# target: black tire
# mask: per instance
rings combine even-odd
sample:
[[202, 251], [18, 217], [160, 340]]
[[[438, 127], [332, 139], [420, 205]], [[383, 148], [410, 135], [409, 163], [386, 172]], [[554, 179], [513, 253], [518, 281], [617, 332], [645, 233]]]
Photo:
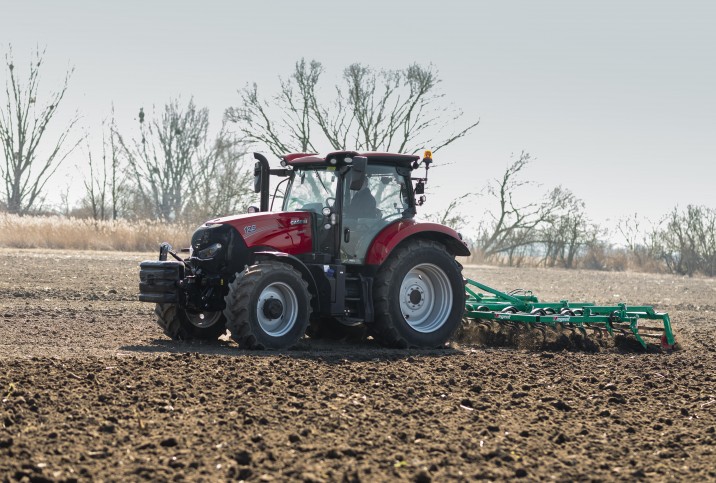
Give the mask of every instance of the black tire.
[[189, 313], [175, 304], [156, 304], [155, 313], [157, 316], [157, 322], [167, 336], [174, 340], [188, 341], [195, 340], [216, 340], [226, 332], [226, 319], [222, 312], [210, 312], [198, 314]]
[[231, 336], [242, 349], [284, 349], [293, 346], [305, 333], [309, 320], [311, 309], [308, 285], [299, 272], [288, 264], [277, 262], [264, 262], [251, 266], [236, 274], [234, 281], [229, 284], [229, 291], [225, 298], [226, 306], [224, 313]]
[[322, 317], [311, 321], [305, 333], [312, 339], [320, 339], [342, 341], [357, 343], [363, 341], [367, 336], [367, 329], [365, 325], [361, 324], [354, 326], [347, 326], [341, 323], [333, 317]]
[[415, 240], [397, 248], [379, 270], [374, 285], [374, 295], [376, 319], [372, 332], [375, 338], [383, 345], [400, 348], [429, 348], [443, 346], [460, 325], [464, 311], [465, 295], [461, 267], [441, 243], [424, 240]]

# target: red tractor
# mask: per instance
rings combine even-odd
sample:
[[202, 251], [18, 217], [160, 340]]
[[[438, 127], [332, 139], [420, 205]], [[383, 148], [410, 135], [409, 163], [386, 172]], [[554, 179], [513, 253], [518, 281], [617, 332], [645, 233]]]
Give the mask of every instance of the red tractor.
[[[260, 209], [252, 206], [247, 214], [209, 220], [193, 234], [188, 258], [183, 259], [163, 242], [158, 261], [143, 261], [140, 266], [140, 300], [156, 304], [157, 321], [167, 335], [175, 340], [216, 339], [228, 331], [241, 348], [289, 348], [307, 332], [312, 337], [328, 335], [370, 334], [383, 345], [394, 347], [435, 347], [443, 345], [458, 327], [465, 309], [465, 289], [461, 266], [454, 257], [470, 255], [461, 235], [445, 225], [416, 221], [417, 207], [422, 205], [431, 155], [428, 150], [423, 158], [413, 155], [341, 151], [322, 156], [300, 153], [283, 156], [280, 169], [271, 169], [265, 157], [256, 153], [254, 188], [260, 195]], [[283, 211], [270, 212], [269, 176], [281, 177], [272, 198], [283, 188]], [[413, 178], [412, 173], [423, 164], [426, 178]]]

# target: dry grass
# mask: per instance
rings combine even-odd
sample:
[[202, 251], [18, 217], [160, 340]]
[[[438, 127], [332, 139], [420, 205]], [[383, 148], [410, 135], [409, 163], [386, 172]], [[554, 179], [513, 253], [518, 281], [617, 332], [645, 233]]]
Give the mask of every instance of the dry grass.
[[[161, 222], [148, 220], [138, 221], [99, 221], [81, 218], [69, 218], [61, 216], [21, 216], [0, 214], [0, 247], [11, 248], [127, 251], [136, 252], [154, 252], [162, 241], [166, 241], [176, 248], [187, 247], [196, 226], [189, 224], [168, 224]], [[662, 261], [650, 259], [638, 260], [633, 254], [621, 249], [602, 249], [588, 251], [575, 260], [575, 268], [615, 271], [662, 272], [666, 271]], [[510, 265], [506, 259], [494, 258], [485, 260], [478, 249], [472, 247], [472, 257], [459, 257], [462, 264]], [[542, 266], [544, 262], [540, 257], [521, 256], [512, 261], [514, 266]]]
[[13, 215], [0, 214], [0, 247], [13, 248], [40, 248], [90, 250], [149, 251], [156, 250], [161, 242], [166, 241], [176, 247], [188, 246], [192, 232], [197, 228], [193, 225], [169, 224], [149, 220], [132, 222], [123, 220], [113, 221], [97, 221], [89, 219], [68, 218], [57, 216], [22, 217]]

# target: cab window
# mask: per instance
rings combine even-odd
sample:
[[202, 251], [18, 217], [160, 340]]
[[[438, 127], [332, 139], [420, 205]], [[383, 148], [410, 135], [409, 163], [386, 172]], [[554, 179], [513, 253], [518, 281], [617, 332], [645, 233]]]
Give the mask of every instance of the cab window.
[[311, 211], [319, 214], [324, 206], [332, 206], [335, 202], [338, 180], [334, 168], [328, 168], [324, 168], [296, 170], [293, 178], [290, 182], [284, 201], [283, 211]]
[[361, 190], [356, 191], [346, 190], [344, 196], [345, 216], [349, 218], [367, 218], [391, 221], [402, 217], [409, 206], [404, 176], [398, 174], [395, 167], [391, 166], [369, 165], [366, 171], [366, 182]]

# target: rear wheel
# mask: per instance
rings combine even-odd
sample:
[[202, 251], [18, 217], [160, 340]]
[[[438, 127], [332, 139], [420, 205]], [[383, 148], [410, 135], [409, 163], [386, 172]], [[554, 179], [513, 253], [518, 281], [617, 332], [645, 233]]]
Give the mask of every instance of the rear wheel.
[[157, 323], [163, 330], [165, 334], [174, 340], [181, 340], [185, 341], [196, 340], [216, 340], [226, 332], [226, 319], [221, 311], [213, 312], [194, 313], [188, 312], [175, 304], [156, 304], [155, 313], [157, 316]]
[[225, 298], [226, 306], [224, 313], [231, 336], [241, 348], [254, 349], [281, 349], [293, 346], [305, 333], [310, 314], [310, 296], [307, 283], [298, 271], [286, 264], [277, 262], [266, 262], [248, 267], [236, 275]]
[[381, 268], [378, 273], [374, 287], [374, 296], [377, 320], [374, 328], [375, 336], [382, 344], [394, 347], [441, 347], [453, 334], [459, 326], [464, 309], [465, 295], [461, 267], [442, 245], [433, 241], [416, 240], [396, 250]]

